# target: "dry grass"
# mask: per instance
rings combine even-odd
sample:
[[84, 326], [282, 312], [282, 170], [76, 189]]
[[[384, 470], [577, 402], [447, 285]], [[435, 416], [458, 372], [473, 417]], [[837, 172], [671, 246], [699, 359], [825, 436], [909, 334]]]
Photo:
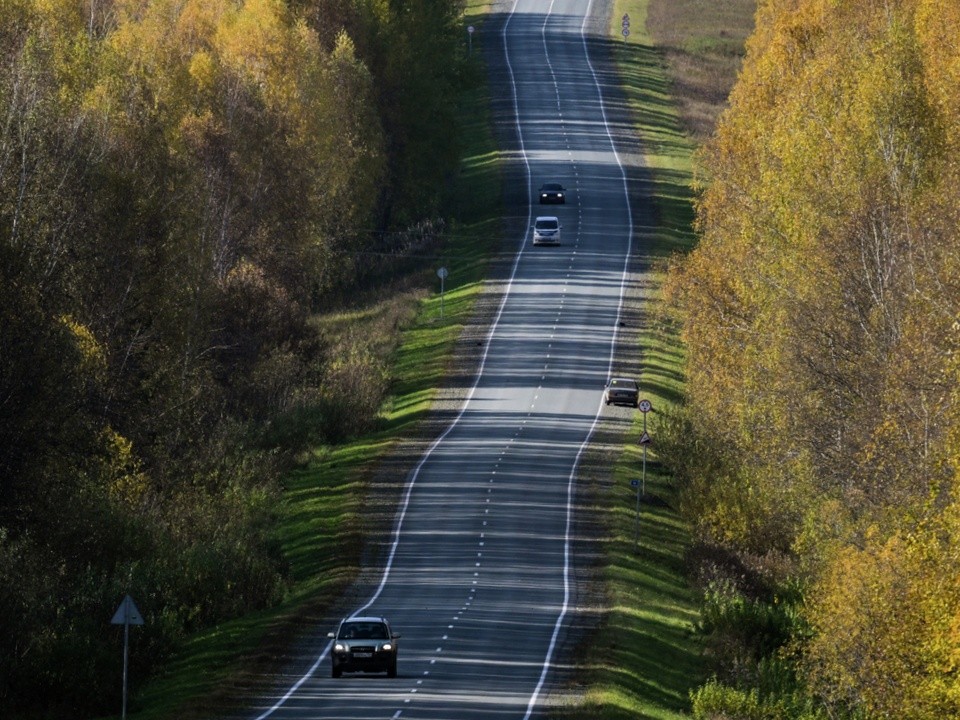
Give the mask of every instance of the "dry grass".
[[662, 51], [671, 85], [671, 92], [680, 111], [685, 128], [695, 142], [700, 144], [713, 133], [719, 115], [726, 106], [728, 95], [737, 77], [743, 59], [745, 39], [753, 32], [757, 0], [648, 0], [647, 29], [656, 46]]

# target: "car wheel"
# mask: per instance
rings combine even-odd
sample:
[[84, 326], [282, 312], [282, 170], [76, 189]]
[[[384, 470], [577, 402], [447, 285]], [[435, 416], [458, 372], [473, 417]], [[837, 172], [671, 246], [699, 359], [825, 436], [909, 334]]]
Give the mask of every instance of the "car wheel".
[[331, 674], [333, 678], [339, 678], [342, 676], [342, 672], [341, 668], [334, 666], [333, 665]]
[[387, 673], [388, 678], [397, 678], [397, 667], [395, 659], [388, 668]]

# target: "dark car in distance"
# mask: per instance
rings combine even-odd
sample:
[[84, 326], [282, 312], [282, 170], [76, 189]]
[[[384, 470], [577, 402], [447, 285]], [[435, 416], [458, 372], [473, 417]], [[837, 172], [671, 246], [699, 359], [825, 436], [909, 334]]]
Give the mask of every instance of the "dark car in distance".
[[607, 405], [614, 404], [623, 404], [635, 407], [639, 407], [639, 387], [636, 381], [626, 378], [612, 378], [606, 387], [604, 394], [604, 400]]
[[342, 619], [337, 631], [328, 633], [328, 637], [335, 639], [331, 653], [332, 669], [332, 677], [339, 678], [343, 672], [385, 672], [391, 678], [397, 677], [397, 641], [401, 635], [393, 632], [385, 618], [373, 616], [360, 616]]
[[565, 188], [559, 183], [552, 182], [550, 183], [544, 183], [539, 190], [539, 200], [540, 204], [565, 204]]

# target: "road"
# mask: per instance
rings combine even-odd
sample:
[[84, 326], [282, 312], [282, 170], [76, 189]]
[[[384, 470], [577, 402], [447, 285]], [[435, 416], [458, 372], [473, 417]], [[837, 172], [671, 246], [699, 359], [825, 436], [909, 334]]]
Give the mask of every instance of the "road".
[[[455, 421], [436, 440], [408, 478], [381, 584], [357, 613], [386, 615], [401, 636], [398, 679], [364, 675], [330, 678], [329, 647], [304, 665], [303, 673], [291, 687], [261, 701], [250, 717], [262, 719], [526, 720], [542, 711], [553, 667], [573, 613], [572, 504], [579, 461], [602, 413], [629, 412], [604, 408], [601, 388], [615, 366], [615, 348], [633, 236], [625, 175], [614, 148], [594, 66], [588, 58], [587, 14], [593, 6], [584, 0], [519, 0], [485, 25], [482, 32], [500, 42], [507, 86], [493, 90], [512, 96], [518, 174], [530, 198], [526, 236], [517, 238], [517, 254], [507, 290], [492, 324], [476, 381]], [[561, 246], [532, 247], [530, 229], [537, 214], [557, 214], [563, 224]], [[562, 181], [571, 195], [566, 205], [538, 206], [535, 191], [545, 181]]]

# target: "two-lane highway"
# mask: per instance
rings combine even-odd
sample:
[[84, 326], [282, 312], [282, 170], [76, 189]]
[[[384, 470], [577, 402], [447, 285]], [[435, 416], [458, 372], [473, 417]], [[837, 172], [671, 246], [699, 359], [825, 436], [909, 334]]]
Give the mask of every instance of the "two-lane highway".
[[[494, 27], [483, 28], [500, 39], [507, 87], [493, 89], [513, 97], [517, 159], [530, 203], [526, 235], [518, 240], [518, 250], [507, 289], [491, 327], [477, 378], [456, 420], [437, 438], [408, 478], [380, 585], [356, 614], [384, 614], [400, 634], [399, 678], [365, 675], [330, 678], [329, 647], [305, 663], [298, 679], [253, 710], [251, 718], [373, 719], [524, 720], [542, 705], [549, 676], [573, 609], [572, 513], [577, 466], [604, 409], [601, 390], [612, 369], [633, 233], [626, 178], [612, 140], [601, 88], [588, 53], [587, 20], [593, 5], [583, 0], [518, 0]], [[532, 247], [530, 226], [536, 214], [557, 215], [563, 223], [561, 246]], [[537, 205], [536, 188], [548, 181], [561, 181], [569, 191], [567, 205]]]

